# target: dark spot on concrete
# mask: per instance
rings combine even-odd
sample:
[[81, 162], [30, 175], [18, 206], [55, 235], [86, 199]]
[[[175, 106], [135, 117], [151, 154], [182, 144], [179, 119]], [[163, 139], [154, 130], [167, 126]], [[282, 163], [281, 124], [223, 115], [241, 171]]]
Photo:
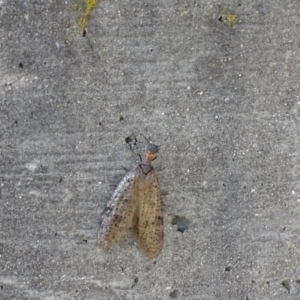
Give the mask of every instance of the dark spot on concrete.
[[182, 233], [188, 229], [189, 229], [190, 220], [187, 218], [183, 216], [181, 216], [174, 214], [169, 214], [169, 216], [171, 219], [171, 224], [173, 225], [177, 225], [177, 231], [181, 232]]
[[134, 282], [131, 287], [132, 288], [137, 284], [139, 279], [137, 278], [139, 277], [135, 277]]
[[177, 299], [179, 296], [179, 291], [177, 289], [173, 290], [171, 293], [170, 291], [169, 297], [173, 299]]
[[132, 135], [131, 135], [127, 137], [126, 136], [125, 141], [126, 143], [132, 145], [136, 146], [138, 140], [137, 140], [136, 136]]
[[287, 288], [285, 289], [289, 292], [287, 293], [290, 294], [291, 286], [291, 280], [290, 279], [286, 279], [281, 282], [283, 283], [281, 283], [284, 288]]

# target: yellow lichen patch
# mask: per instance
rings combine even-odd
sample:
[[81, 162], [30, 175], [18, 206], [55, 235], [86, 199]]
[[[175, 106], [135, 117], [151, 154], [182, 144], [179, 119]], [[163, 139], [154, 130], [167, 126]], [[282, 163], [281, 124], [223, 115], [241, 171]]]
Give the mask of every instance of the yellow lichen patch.
[[229, 9], [220, 5], [218, 5], [219, 16], [218, 19], [220, 22], [224, 22], [227, 26], [232, 26], [237, 23], [238, 19], [238, 15]]
[[237, 15], [233, 13], [228, 13], [227, 15], [226, 13], [224, 20], [225, 18], [226, 23], [230, 26], [234, 25], [236, 23], [238, 19], [238, 15]]
[[79, 4], [75, 3], [74, 5], [73, 3], [73, 8], [76, 10], [80, 11], [81, 9]]
[[97, 0], [84, 0], [85, 4], [85, 10], [82, 16], [80, 17], [79, 22], [79, 26], [81, 31], [84, 31], [86, 29], [89, 17], [91, 13], [91, 12], [97, 3]]

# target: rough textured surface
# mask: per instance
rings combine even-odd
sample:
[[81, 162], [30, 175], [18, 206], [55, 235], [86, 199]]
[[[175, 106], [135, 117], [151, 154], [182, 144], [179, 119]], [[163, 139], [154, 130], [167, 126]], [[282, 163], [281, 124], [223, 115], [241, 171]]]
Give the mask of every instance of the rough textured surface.
[[[72, 1], [31, 1], [1, 0], [0, 5], [0, 154], [1, 190], [0, 225], [0, 299], [7, 299], [223, 299], [300, 299], [300, 218], [300, 151], [299, 49], [300, 5], [298, 1], [267, 0], [263, 1], [194, 1], [154, 0], [99, 1], [91, 15], [86, 37], [82, 37], [78, 29], [79, 11], [75, 10]], [[121, 166], [132, 168], [137, 159], [129, 150], [123, 139], [134, 132], [134, 127], [139, 128], [156, 143], [161, 144], [160, 155], [155, 162], [163, 189], [168, 192], [164, 197], [166, 217], [169, 213], [181, 215], [191, 220], [189, 229], [182, 234], [165, 219], [165, 243], [161, 254], [155, 261], [145, 258], [131, 237], [107, 253], [96, 247], [99, 216], [117, 184], [125, 173]], [[231, 27], [221, 15], [228, 11], [237, 14], [240, 20]], [[146, 143], [138, 136], [141, 153]]]

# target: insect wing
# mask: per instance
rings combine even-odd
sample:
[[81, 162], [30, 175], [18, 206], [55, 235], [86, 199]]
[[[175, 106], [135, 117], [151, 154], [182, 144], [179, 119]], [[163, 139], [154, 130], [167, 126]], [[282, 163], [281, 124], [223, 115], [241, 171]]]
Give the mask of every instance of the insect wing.
[[149, 258], [153, 258], [157, 256], [160, 252], [162, 248], [163, 240], [163, 227], [162, 204], [161, 195], [160, 195], [158, 179], [156, 174], [154, 170], [151, 170], [142, 180], [138, 180], [138, 189], [139, 199], [138, 218], [137, 233], [139, 242], [144, 252]]
[[138, 201], [135, 191], [137, 182], [136, 179], [137, 173], [137, 169], [134, 169], [127, 174], [120, 183], [116, 189], [105, 209], [103, 219], [100, 228], [98, 236], [98, 242], [100, 247], [104, 249], [108, 249], [114, 244], [118, 242], [126, 235], [127, 231], [132, 225], [132, 220], [137, 209], [138, 205]]

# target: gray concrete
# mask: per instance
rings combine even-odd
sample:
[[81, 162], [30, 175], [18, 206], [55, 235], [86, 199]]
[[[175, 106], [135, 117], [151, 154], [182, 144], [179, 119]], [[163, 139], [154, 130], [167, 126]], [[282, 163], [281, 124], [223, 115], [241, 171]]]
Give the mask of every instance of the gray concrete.
[[[151, 1], [99, 1], [91, 16], [86, 37], [82, 37], [78, 28], [79, 11], [74, 9], [72, 1], [4, 1], [0, 2], [0, 101], [1, 193], [0, 218], [0, 299], [173, 299], [249, 299], [300, 299], [300, 185], [299, 134], [300, 104], [299, 93], [300, 71], [300, 2], [291, 0], [241, 1], [175, 1], [171, 0]], [[137, 160], [123, 140], [134, 131], [136, 126], [162, 147], [155, 165], [162, 169], [159, 173], [162, 188], [165, 192], [165, 240], [162, 254], [155, 260], [146, 259], [131, 236], [107, 253], [97, 247], [96, 240], [99, 218], [116, 185], [125, 173], [123, 167], [132, 168]], [[190, 229], [180, 234], [166, 216], [173, 213], [185, 216], [191, 221]], [[238, 15], [239, 21], [231, 26], [225, 21], [228, 10]], [[138, 135], [140, 152], [145, 148], [145, 141]]]

